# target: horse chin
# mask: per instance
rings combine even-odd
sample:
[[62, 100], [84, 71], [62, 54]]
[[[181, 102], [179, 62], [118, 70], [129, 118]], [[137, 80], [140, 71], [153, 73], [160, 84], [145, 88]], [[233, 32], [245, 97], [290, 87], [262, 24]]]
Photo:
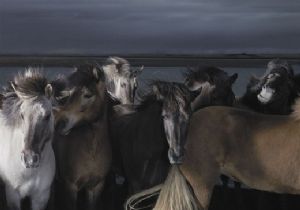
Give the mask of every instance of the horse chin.
[[168, 157], [170, 164], [175, 165], [182, 164], [183, 162], [183, 156], [181, 155], [177, 155], [171, 150], [169, 150], [168, 155]]

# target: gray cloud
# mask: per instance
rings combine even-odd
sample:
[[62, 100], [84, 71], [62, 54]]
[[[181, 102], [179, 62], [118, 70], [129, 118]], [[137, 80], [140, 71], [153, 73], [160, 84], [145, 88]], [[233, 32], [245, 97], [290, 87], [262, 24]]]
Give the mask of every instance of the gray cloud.
[[12, 1], [0, 0], [0, 53], [19, 53], [23, 54], [38, 53], [108, 54], [131, 53], [260, 53], [300, 53], [300, 27], [298, 23], [300, 16], [300, 2], [289, 0], [284, 1], [276, 0], [256, 0], [244, 2], [233, 0], [226, 1], [222, 0], [203, 1], [197, 0], [159, 0], [143, 1], [139, 0], [97, 1], [70, 1], [66, 0], [54, 1], [40, 1], [30, 0], [25, 2], [20, 0]]

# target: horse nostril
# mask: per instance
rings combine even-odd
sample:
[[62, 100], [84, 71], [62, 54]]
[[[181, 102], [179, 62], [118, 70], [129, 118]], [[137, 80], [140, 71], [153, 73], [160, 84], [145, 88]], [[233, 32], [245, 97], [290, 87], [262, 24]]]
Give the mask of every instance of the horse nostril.
[[39, 155], [38, 154], [34, 154], [32, 157], [32, 162], [34, 163], [38, 163], [39, 161]]
[[26, 168], [38, 167], [40, 159], [40, 158], [39, 154], [33, 153], [35, 152], [27, 151], [28, 152], [24, 151], [23, 151], [21, 154], [21, 160], [24, 164]]

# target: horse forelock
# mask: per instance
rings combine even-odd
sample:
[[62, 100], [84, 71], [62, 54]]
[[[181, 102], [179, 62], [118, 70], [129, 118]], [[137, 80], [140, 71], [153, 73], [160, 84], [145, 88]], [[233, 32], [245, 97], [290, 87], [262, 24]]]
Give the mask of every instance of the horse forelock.
[[[66, 78], [68, 79], [66, 79], [69, 86], [76, 87], [88, 87], [94, 83], [92, 82], [96, 83], [99, 79], [103, 79], [104, 77], [104, 76], [101, 72], [96, 66], [86, 64], [88, 65], [83, 65], [77, 66], [75, 71]], [[98, 79], [94, 73], [95, 68], [97, 70], [99, 78]]]
[[294, 76], [294, 71], [291, 65], [285, 60], [278, 59], [274, 59], [270, 61], [269, 62], [267, 66], [267, 70], [264, 76], [268, 75], [269, 74], [273, 72], [271, 71], [276, 71], [277, 68], [277, 70], [280, 69], [284, 69], [286, 72], [290, 77]]
[[[31, 68], [31, 67], [26, 69], [26, 70], [23, 74], [19, 73], [18, 75], [14, 77], [14, 81], [13, 84], [9, 83], [7, 87], [4, 88], [3, 95], [2, 108], [1, 112], [7, 123], [12, 125], [20, 123], [20, 108], [24, 100], [36, 100], [40, 96], [45, 95], [45, 88], [48, 83], [46, 78], [42, 74], [38, 68]], [[21, 94], [22, 98], [19, 97], [19, 94]]]
[[18, 92], [24, 96], [30, 98], [45, 95], [45, 87], [47, 86], [48, 82], [46, 78], [41, 72], [42, 71], [38, 68], [34, 68], [30, 67], [25, 70], [24, 74], [18, 73], [14, 78], [14, 80], [13, 85], [9, 85], [6, 89], [7, 93], [11, 92], [16, 91]]
[[167, 108], [175, 111], [178, 110], [184, 113], [185, 113], [186, 108], [190, 106], [191, 94], [187, 87], [183, 84], [174, 82], [154, 81], [152, 81], [149, 86], [151, 87], [156, 86], [157, 86], [159, 90], [159, 94], [161, 95], [163, 99], [162, 100], [158, 98], [155, 92], [151, 91], [147, 94], [140, 97], [141, 99], [141, 103], [140, 108], [145, 106], [154, 102], [154, 101], [162, 103], [162, 101], [166, 104]]
[[118, 57], [109, 57], [104, 63], [103, 68], [108, 78], [113, 78], [117, 75], [125, 77], [131, 77], [135, 75], [135, 70], [132, 70], [130, 64], [126, 59]]

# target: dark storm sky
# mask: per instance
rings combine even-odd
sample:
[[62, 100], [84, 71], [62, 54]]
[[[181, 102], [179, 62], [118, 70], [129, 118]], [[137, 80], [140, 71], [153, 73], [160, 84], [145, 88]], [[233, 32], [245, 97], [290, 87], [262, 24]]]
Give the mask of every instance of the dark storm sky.
[[112, 54], [135, 53], [161, 53], [180, 54], [185, 53], [189, 54], [198, 53], [300, 53], [300, 0], [250, 0], [246, 1], [232, 0], [102, 0], [95, 1], [83, 0], [0, 0], [0, 54], [30, 54], [34, 53], [43, 54], [59, 53], [74, 54]]

